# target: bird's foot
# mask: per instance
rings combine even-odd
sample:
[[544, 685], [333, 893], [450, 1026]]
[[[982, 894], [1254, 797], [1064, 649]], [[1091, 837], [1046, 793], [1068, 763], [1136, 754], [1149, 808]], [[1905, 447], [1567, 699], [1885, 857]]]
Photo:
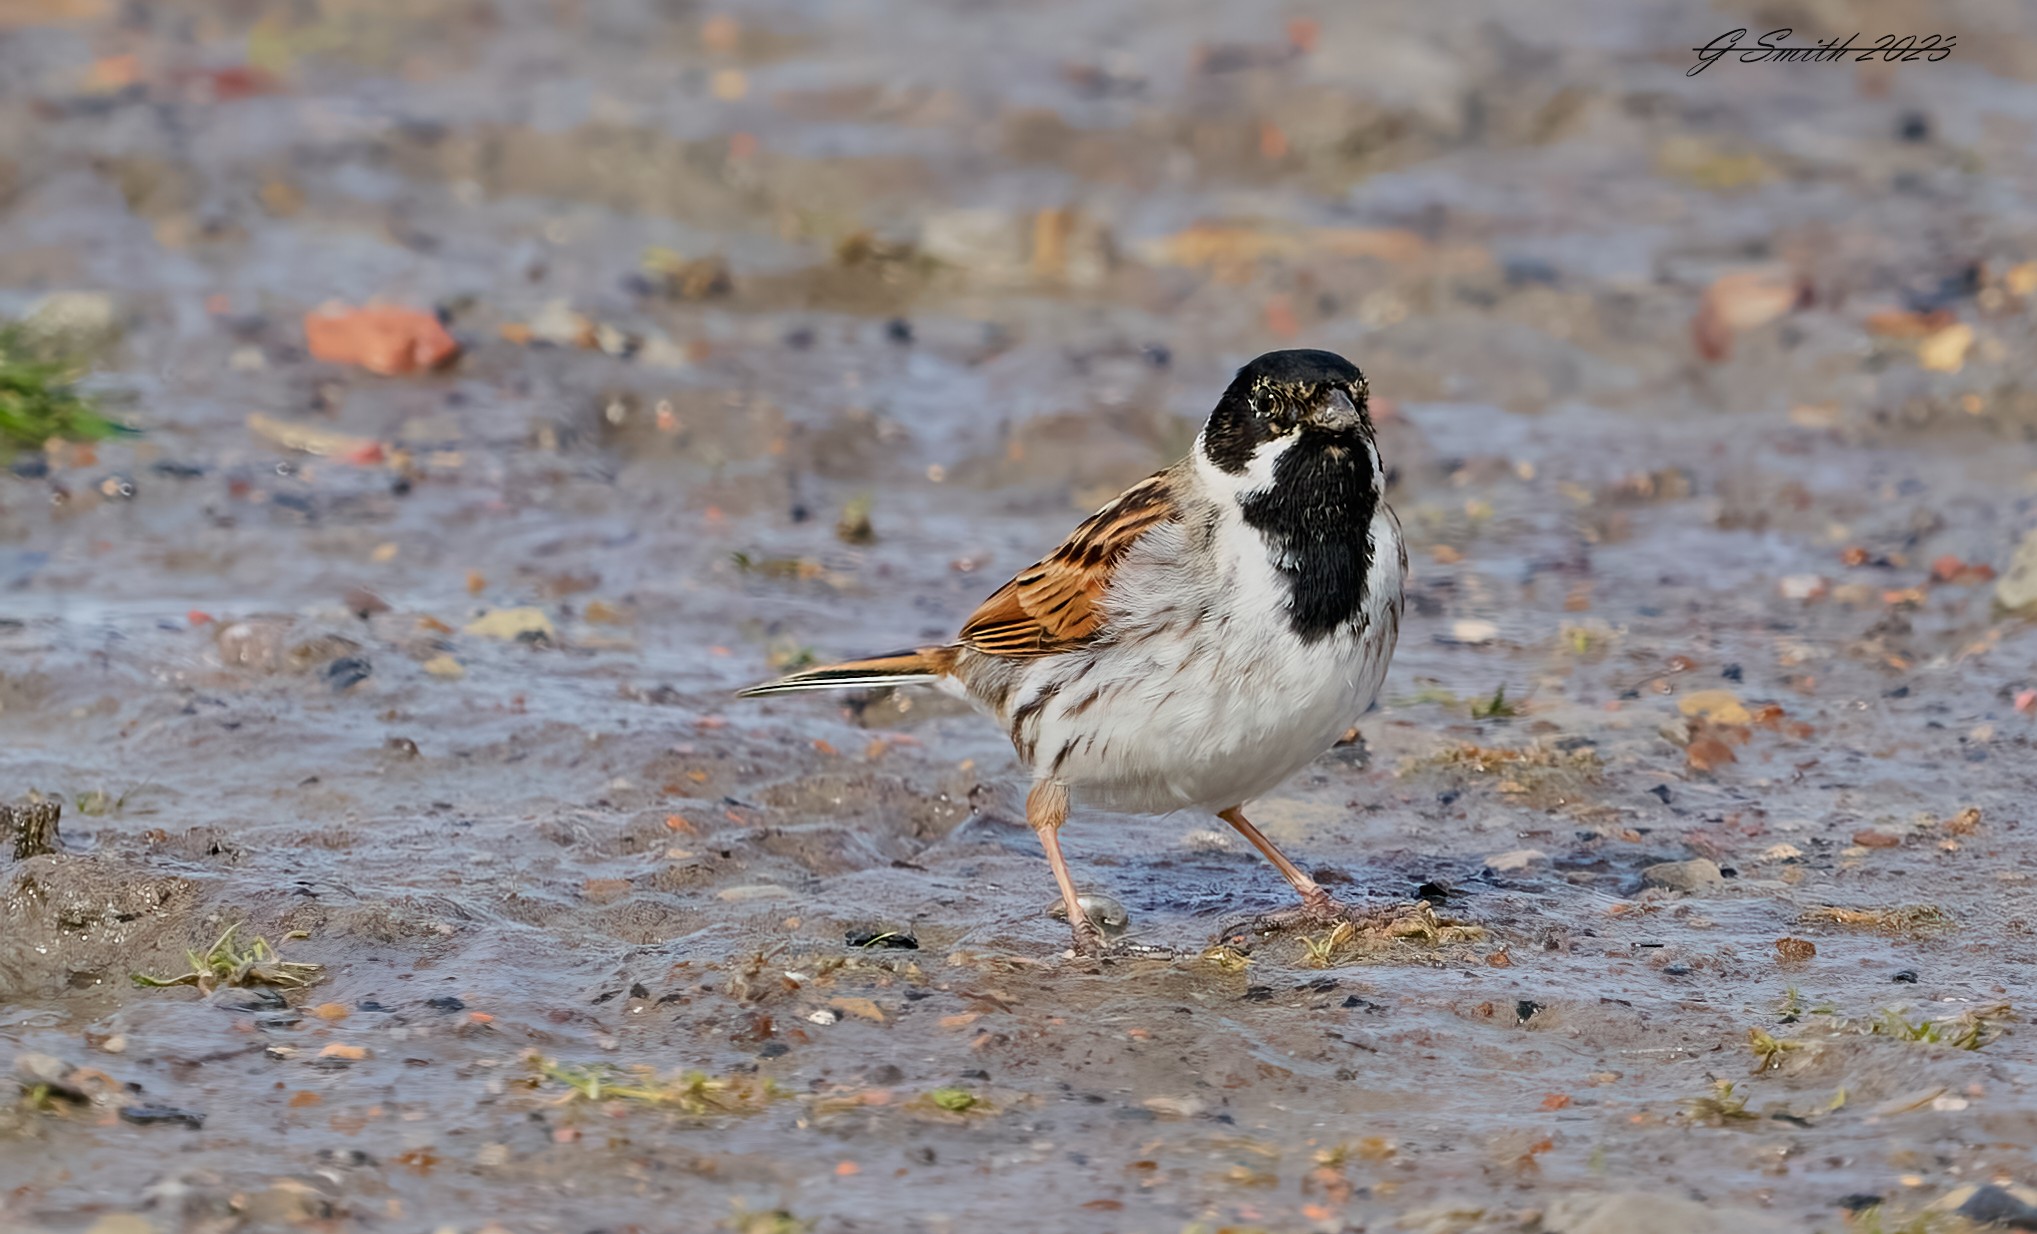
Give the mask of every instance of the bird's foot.
[[1164, 960], [1178, 958], [1181, 953], [1170, 947], [1139, 942], [1122, 936], [1110, 934], [1098, 929], [1094, 922], [1086, 920], [1072, 931], [1073, 944], [1071, 954], [1075, 957], [1100, 962], [1143, 959], [1157, 959]]

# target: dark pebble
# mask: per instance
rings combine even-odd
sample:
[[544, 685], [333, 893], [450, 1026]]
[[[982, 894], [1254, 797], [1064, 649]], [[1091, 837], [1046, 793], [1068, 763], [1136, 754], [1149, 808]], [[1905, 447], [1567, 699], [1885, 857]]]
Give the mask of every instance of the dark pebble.
[[783, 338], [785, 345], [802, 351], [814, 345], [816, 338], [815, 331], [809, 327], [799, 327], [789, 331]]
[[10, 468], [11, 472], [18, 477], [29, 479], [39, 479], [47, 477], [50, 471], [50, 466], [46, 456], [39, 453], [24, 453], [15, 459]]
[[1891, 980], [1896, 983], [1915, 984], [1919, 981], [1919, 975], [1917, 971], [1912, 969], [1904, 969], [1897, 972], [1892, 976]]
[[1249, 986], [1243, 996], [1244, 1001], [1264, 1003], [1269, 1002], [1273, 999], [1275, 992], [1270, 986]]
[[1981, 1187], [1956, 1210], [1955, 1214], [1981, 1226], [1993, 1225], [2022, 1230], [2037, 1230], [2037, 1208], [2025, 1203], [2002, 1188], [1989, 1184]]
[[1416, 889], [1417, 898], [1435, 904], [1444, 903], [1454, 892], [1454, 888], [1446, 881], [1439, 879], [1423, 881]]
[[871, 1084], [881, 1086], [891, 1086], [903, 1083], [906, 1077], [904, 1072], [894, 1064], [882, 1064], [869, 1073], [868, 1079]]
[[853, 948], [916, 950], [920, 947], [917, 938], [909, 928], [893, 928], [875, 926], [852, 929], [845, 933], [845, 944]]
[[336, 1148], [329, 1147], [318, 1149], [315, 1156], [321, 1163], [340, 1168], [363, 1168], [376, 1166], [378, 1162], [371, 1154], [357, 1148]]
[[1837, 1202], [1836, 1206], [1850, 1213], [1857, 1213], [1880, 1205], [1883, 1201], [1883, 1197], [1877, 1194], [1861, 1193], [1854, 1193], [1841, 1198]]
[[1544, 1009], [1544, 1005], [1532, 1000], [1523, 999], [1516, 1002], [1516, 1009], [1517, 1023], [1525, 1024], [1537, 1014]]
[[1156, 368], [1165, 368], [1171, 364], [1172, 356], [1171, 349], [1161, 343], [1149, 343], [1142, 349], [1142, 353], [1147, 362]]
[[426, 1005], [431, 1008], [442, 1012], [451, 1013], [465, 1010], [467, 1005], [460, 998], [452, 996], [435, 997], [427, 1001]]
[[1647, 790], [1665, 804], [1669, 803], [1671, 799], [1671, 789], [1665, 784], [1659, 784]]
[[236, 990], [231, 994], [218, 999], [216, 1005], [228, 1010], [245, 1011], [267, 1011], [288, 1009], [288, 1002], [279, 992], [265, 988]]
[[1336, 978], [1328, 976], [1321, 976], [1298, 983], [1295, 988], [1300, 991], [1323, 993], [1331, 992], [1338, 988], [1340, 983]]
[[359, 1011], [370, 1012], [387, 1012], [391, 1009], [375, 1000], [369, 999], [364, 999], [357, 1002], [356, 1007]]
[[885, 329], [886, 336], [891, 342], [903, 345], [912, 343], [914, 339], [914, 332], [911, 323], [904, 318], [895, 318], [887, 322]]
[[153, 474], [175, 479], [193, 479], [202, 477], [206, 471], [204, 467], [197, 464], [172, 460], [159, 460], [150, 467]]
[[350, 656], [337, 659], [328, 665], [325, 674], [334, 691], [345, 691], [372, 675], [371, 663], [364, 657]]
[[1897, 137], [1904, 142], [1919, 143], [1928, 141], [1933, 133], [1929, 116], [1919, 111], [1907, 111], [1899, 118], [1896, 130]]
[[770, 1059], [781, 1057], [790, 1052], [791, 1047], [786, 1042], [773, 1040], [765, 1043], [758, 1049], [758, 1057]]
[[1540, 259], [1529, 257], [1513, 257], [1505, 260], [1503, 267], [1505, 279], [1509, 286], [1516, 287], [1535, 285], [1553, 286], [1559, 282], [1559, 273], [1553, 265]]
[[124, 1121], [138, 1125], [180, 1124], [195, 1129], [201, 1129], [206, 1115], [173, 1107], [150, 1105], [135, 1105], [122, 1108], [119, 1117]]
[[1736, 663], [1726, 665], [1721, 672], [1721, 677], [1734, 682], [1741, 682], [1744, 676], [1742, 666]]

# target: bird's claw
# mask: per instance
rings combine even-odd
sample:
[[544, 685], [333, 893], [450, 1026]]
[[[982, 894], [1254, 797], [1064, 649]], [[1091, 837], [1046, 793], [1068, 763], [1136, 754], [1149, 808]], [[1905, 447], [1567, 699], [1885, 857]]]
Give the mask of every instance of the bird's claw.
[[1165, 946], [1138, 942], [1121, 936], [1106, 937], [1093, 923], [1087, 921], [1073, 931], [1073, 956], [1098, 961], [1145, 959], [1174, 959], [1180, 954], [1177, 950]]

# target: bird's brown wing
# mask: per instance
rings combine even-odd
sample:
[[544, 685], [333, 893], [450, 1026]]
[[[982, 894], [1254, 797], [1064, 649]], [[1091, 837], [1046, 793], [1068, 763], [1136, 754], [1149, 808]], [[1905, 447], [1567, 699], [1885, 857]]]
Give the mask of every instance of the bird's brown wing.
[[982, 603], [963, 626], [959, 643], [983, 654], [1015, 658], [1042, 656], [1079, 646], [1100, 636], [1103, 617], [1100, 602], [1118, 563], [1138, 538], [1156, 526], [1180, 519], [1171, 472], [1161, 472], [1139, 483], [1082, 522], [1053, 553], [1021, 572]]

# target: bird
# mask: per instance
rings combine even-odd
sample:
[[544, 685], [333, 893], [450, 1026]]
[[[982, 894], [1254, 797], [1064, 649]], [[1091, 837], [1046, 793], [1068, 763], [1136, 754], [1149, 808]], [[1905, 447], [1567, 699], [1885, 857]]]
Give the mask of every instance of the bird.
[[1132, 486], [1082, 521], [1058, 547], [995, 590], [964, 622], [953, 641], [806, 669], [739, 692], [744, 698], [814, 690], [932, 685], [963, 698], [1003, 726], [1032, 779], [1025, 812], [1050, 864], [1079, 956], [1104, 956], [1105, 933], [1086, 911], [1060, 847], [1059, 832], [1076, 806], [1150, 815], [1203, 811], [1224, 821], [1276, 866], [1300, 898], [1298, 906], [1252, 919], [1263, 930], [1361, 919], [1364, 913], [1335, 899], [1251, 822], [1243, 811], [1339, 741], [1376, 700], [1398, 639], [1408, 562], [1398, 519], [1388, 503], [1366, 378], [1356, 365], [1332, 351], [1295, 349], [1264, 353], [1235, 372], [1185, 457]]

